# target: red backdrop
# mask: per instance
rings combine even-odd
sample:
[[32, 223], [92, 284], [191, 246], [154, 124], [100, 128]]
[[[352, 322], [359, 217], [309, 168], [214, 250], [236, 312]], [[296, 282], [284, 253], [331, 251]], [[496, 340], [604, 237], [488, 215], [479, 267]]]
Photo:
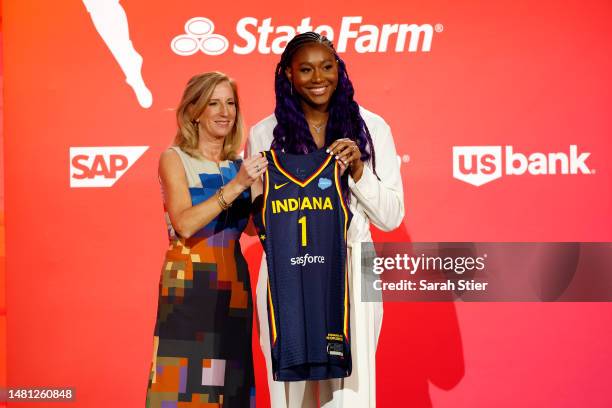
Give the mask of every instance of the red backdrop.
[[[212, 69], [226, 72], [237, 80], [247, 125], [251, 125], [273, 111], [273, 73], [279, 55], [254, 51], [242, 56], [232, 47], [246, 44], [235, 28], [242, 18], [271, 19], [271, 26], [296, 25], [309, 16], [314, 26], [330, 25], [338, 39], [343, 17], [362, 16], [362, 25], [417, 24], [430, 30], [431, 50], [420, 39], [415, 51], [395, 51], [397, 36], [390, 36], [388, 51], [360, 53], [355, 45], [373, 28], [362, 26], [361, 39], [349, 39], [343, 54], [360, 104], [382, 115], [392, 127], [404, 181], [406, 216], [398, 232], [375, 235], [380, 240], [448, 241], [612, 241], [610, 160], [612, 43], [609, 32], [612, 7], [609, 1], [417, 1], [363, 1], [290, 4], [273, 0], [208, 4], [195, 0], [106, 2], [112, 7], [123, 7], [129, 23], [129, 37], [144, 60], [142, 76], [154, 99], [148, 110], [139, 105], [125, 77], [82, 2], [12, 1], [3, 3], [6, 225], [7, 373], [10, 386], [75, 386], [78, 407], [142, 407], [148, 377], [159, 273], [167, 240], [156, 173], [158, 156], [171, 142], [175, 127], [174, 110], [188, 77]], [[610, 377], [611, 304], [554, 303], [420, 304], [385, 304], [385, 316], [378, 354], [378, 402], [380, 407], [535, 406], [611, 406]], [[478, 187], [453, 178], [453, 146], [508, 146], [523, 154], [565, 152], [574, 144], [580, 153], [588, 152], [588, 174], [505, 176]], [[104, 147], [149, 146], [110, 188], [71, 188], [71, 147]], [[215, 32], [226, 37], [230, 48], [221, 55], [178, 56], [169, 45], [191, 17], [205, 16], [215, 23]], [[258, 406], [268, 406], [263, 362], [256, 342]], [[259, 248], [249, 240], [252, 280], [256, 281]]]

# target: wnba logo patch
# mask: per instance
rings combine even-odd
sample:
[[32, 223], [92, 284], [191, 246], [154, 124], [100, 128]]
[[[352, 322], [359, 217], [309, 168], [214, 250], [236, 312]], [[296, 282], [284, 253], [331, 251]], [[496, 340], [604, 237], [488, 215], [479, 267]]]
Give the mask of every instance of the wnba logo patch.
[[327, 346], [327, 353], [330, 355], [340, 357], [344, 357], [344, 355], [343, 348], [344, 350], [343, 344], [339, 343], [328, 343]]

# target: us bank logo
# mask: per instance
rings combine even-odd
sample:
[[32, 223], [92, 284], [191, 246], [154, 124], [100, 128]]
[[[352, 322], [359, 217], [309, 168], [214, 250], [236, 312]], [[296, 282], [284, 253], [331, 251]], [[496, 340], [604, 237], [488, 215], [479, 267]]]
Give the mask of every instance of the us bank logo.
[[561, 152], [546, 153], [538, 152], [532, 153], [528, 155], [515, 151], [513, 146], [453, 146], [453, 177], [460, 180], [478, 187], [497, 179], [505, 175], [511, 176], [530, 175], [534, 176], [553, 175], [557, 174], [562, 175], [595, 174], [595, 170], [590, 169], [586, 162], [591, 152], [579, 152], [577, 145], [569, 145], [569, 153]]
[[501, 177], [501, 154], [502, 150], [501, 146], [457, 146], [453, 148], [453, 176], [460, 180], [476, 186], [480, 186]]
[[[235, 33], [239, 40], [231, 48], [236, 55], [247, 55], [252, 53], [267, 54], [281, 54], [287, 44], [296, 34], [310, 31], [314, 31], [324, 35], [334, 42], [339, 54], [350, 49], [358, 53], [412, 52], [431, 52], [434, 33], [441, 33], [444, 29], [442, 24], [391, 23], [379, 25], [365, 24], [363, 16], [344, 16], [336, 26], [326, 24], [313, 25], [311, 17], [305, 17], [296, 25], [276, 25], [272, 18], [259, 19], [252, 17], [243, 17], [236, 23]], [[173, 52], [181, 56], [189, 56], [201, 52], [207, 55], [221, 55], [230, 49], [230, 45], [226, 37], [216, 32], [213, 21], [205, 17], [193, 17], [184, 24], [184, 31], [173, 38], [170, 45]]]
[[87, 187], [91, 188], [102, 187], [112, 187], [142, 155], [148, 148], [148, 146], [123, 146], [119, 147], [71, 147], [69, 152], [70, 156], [70, 188], [80, 188]]

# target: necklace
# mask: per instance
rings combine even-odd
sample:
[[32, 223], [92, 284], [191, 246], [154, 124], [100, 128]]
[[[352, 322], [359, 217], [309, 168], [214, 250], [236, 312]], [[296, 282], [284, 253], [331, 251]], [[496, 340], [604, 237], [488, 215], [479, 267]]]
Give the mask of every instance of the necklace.
[[326, 124], [326, 122], [323, 122], [319, 124], [315, 124], [310, 122], [308, 122], [310, 126], [314, 129], [317, 134], [320, 134], [322, 129], [323, 129]]

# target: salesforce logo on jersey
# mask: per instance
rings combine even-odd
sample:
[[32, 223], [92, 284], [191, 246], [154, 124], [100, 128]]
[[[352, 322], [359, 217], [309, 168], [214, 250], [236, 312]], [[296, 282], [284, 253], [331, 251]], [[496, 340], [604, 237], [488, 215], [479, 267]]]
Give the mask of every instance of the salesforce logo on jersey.
[[[240, 40], [231, 49], [237, 55], [247, 55], [252, 53], [267, 54], [281, 54], [289, 41], [297, 34], [309, 31], [315, 31], [335, 42], [336, 50], [340, 53], [352, 50], [358, 53], [417, 52], [430, 52], [434, 33], [441, 33], [444, 28], [442, 24], [420, 24], [396, 22], [379, 25], [365, 24], [363, 16], [345, 16], [334, 26], [326, 24], [313, 25], [310, 17], [303, 17], [298, 25], [277, 25], [270, 17], [260, 20], [254, 17], [243, 17], [236, 23], [235, 32]], [[174, 53], [181, 56], [193, 55], [199, 52], [212, 56], [224, 54], [230, 47], [229, 40], [223, 35], [215, 32], [214, 22], [206, 17], [193, 17], [184, 24], [184, 33], [177, 34], [172, 40], [170, 46]]]
[[324, 190], [328, 188], [332, 185], [332, 181], [331, 180], [327, 178], [321, 177], [318, 181], [318, 188], [321, 188], [319, 189]]
[[326, 262], [325, 257], [323, 256], [311, 255], [307, 253], [306, 254], [302, 256], [294, 257], [290, 258], [290, 261], [291, 265], [298, 265], [305, 266], [311, 264], [325, 264]]

